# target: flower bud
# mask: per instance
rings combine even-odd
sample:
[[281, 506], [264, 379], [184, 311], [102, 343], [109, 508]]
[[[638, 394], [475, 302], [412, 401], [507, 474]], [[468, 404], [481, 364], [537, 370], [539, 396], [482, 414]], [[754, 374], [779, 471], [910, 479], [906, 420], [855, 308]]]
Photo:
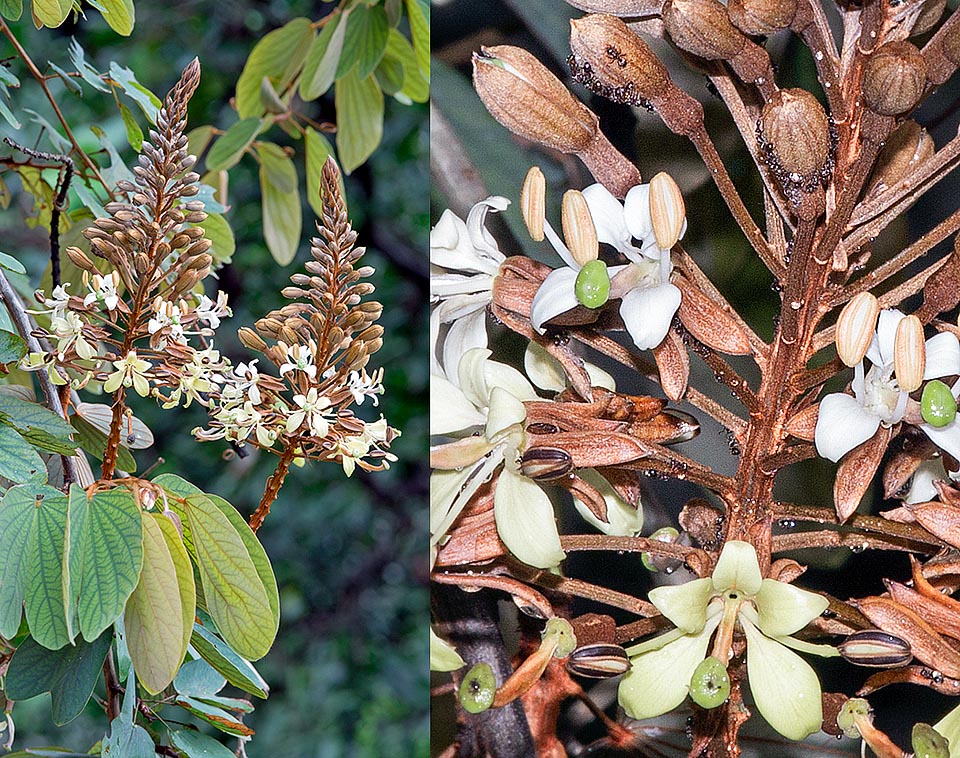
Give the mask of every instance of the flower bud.
[[562, 226], [565, 241], [575, 261], [581, 266], [598, 259], [599, 247], [597, 232], [587, 203], [582, 193], [576, 190], [569, 190], [563, 195], [562, 208]]
[[768, 101], [761, 112], [759, 135], [771, 169], [781, 182], [788, 181], [797, 183], [816, 176], [828, 164], [830, 156], [830, 125], [829, 120], [821, 105], [813, 95], [802, 89], [787, 89], [776, 92]]
[[955, 66], [960, 66], [960, 23], [956, 22], [952, 23], [948, 20], [938, 35], [940, 38], [940, 48], [944, 56], [949, 61]]
[[532, 240], [539, 242], [544, 239], [545, 201], [545, 178], [541, 169], [534, 165], [529, 169], [522, 185], [520, 203], [521, 210], [524, 221]]
[[80, 249], [73, 246], [68, 246], [65, 251], [68, 258], [73, 264], [82, 270], [91, 273], [99, 273], [98, 269], [84, 252]]
[[854, 738], [858, 738], [862, 736], [857, 722], [869, 722], [871, 718], [871, 709], [868, 701], [862, 698], [854, 698], [846, 701], [840, 710], [837, 716], [837, 724], [847, 737]]
[[890, 136], [880, 154], [873, 172], [869, 191], [894, 186], [935, 152], [935, 145], [928, 132], [913, 120], [907, 120]]
[[725, 7], [717, 0], [667, 0], [662, 9], [662, 16], [665, 28], [676, 45], [682, 49], [707, 60], [727, 60], [733, 58], [743, 49], [746, 39], [744, 35], [732, 25]]
[[468, 712], [473, 714], [480, 713], [488, 709], [493, 703], [496, 693], [496, 679], [492, 667], [486, 663], [478, 663], [471, 668], [464, 677], [459, 688], [458, 697], [461, 706]]
[[267, 350], [267, 344], [254, 330], [248, 327], [241, 327], [238, 331], [238, 338], [243, 345], [249, 349], [261, 352]]
[[573, 470], [573, 461], [571, 455], [565, 450], [558, 448], [537, 446], [529, 448], [522, 456], [520, 466], [521, 473], [528, 478], [538, 481], [548, 481], [564, 477]]
[[896, 331], [894, 347], [894, 367], [897, 381], [901, 389], [906, 392], [913, 392], [921, 386], [925, 368], [925, 344], [923, 326], [919, 319], [916, 315], [909, 315], [901, 320]]
[[912, 729], [911, 738], [911, 745], [915, 758], [949, 758], [951, 752], [948, 740], [927, 723], [916, 723]]
[[670, 250], [677, 242], [683, 229], [685, 218], [685, 204], [679, 188], [670, 175], [664, 172], [660, 172], [651, 179], [649, 190], [649, 198], [651, 217], [654, 234], [658, 245], [663, 250]]
[[862, 292], [850, 300], [841, 311], [836, 328], [836, 342], [838, 355], [845, 365], [852, 367], [858, 364], [866, 354], [874, 334], [880, 309], [878, 299], [871, 292]]
[[614, 101], [637, 105], [641, 100], [652, 101], [663, 96], [670, 81], [668, 71], [655, 54], [621, 19], [606, 14], [591, 14], [571, 21], [570, 43], [572, 54], [569, 62], [576, 77], [590, 79], [589, 88]]
[[733, 24], [746, 34], [754, 36], [765, 36], [788, 27], [792, 22], [796, 14], [797, 6], [796, 0], [729, 0], [727, 4], [728, 15]]
[[868, 59], [863, 69], [862, 88], [863, 100], [867, 107], [879, 115], [893, 116], [909, 111], [921, 100], [926, 84], [926, 64], [923, 56], [917, 48], [909, 42], [899, 41], [884, 44], [877, 48]]
[[526, 51], [513, 46], [494, 46], [473, 55], [473, 80], [476, 91], [493, 117], [514, 133], [565, 153], [581, 152], [593, 141], [599, 130], [597, 118], [589, 109], [573, 97], [563, 84], [532, 55]]

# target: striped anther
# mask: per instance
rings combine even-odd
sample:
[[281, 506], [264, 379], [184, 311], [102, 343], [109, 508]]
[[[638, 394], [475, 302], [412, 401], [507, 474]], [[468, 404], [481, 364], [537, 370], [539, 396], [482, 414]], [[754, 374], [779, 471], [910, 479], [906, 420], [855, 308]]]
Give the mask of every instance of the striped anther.
[[851, 634], [843, 642], [838, 645], [838, 649], [844, 659], [853, 664], [869, 667], [886, 668], [898, 667], [907, 665], [913, 658], [910, 644], [897, 636], [877, 630], [866, 630]]
[[566, 666], [569, 672], [576, 675], [592, 678], [612, 678], [628, 672], [631, 667], [631, 663], [623, 647], [608, 643], [598, 643], [579, 647], [573, 651], [566, 662]]
[[564, 239], [575, 261], [581, 266], [598, 259], [599, 246], [596, 228], [585, 198], [581, 192], [576, 190], [569, 190], [563, 195], [562, 206], [562, 226]]
[[539, 242], [544, 239], [545, 199], [545, 178], [539, 166], [532, 166], [527, 173], [522, 186], [520, 202], [521, 210], [524, 221], [532, 240]]
[[871, 293], [863, 291], [850, 300], [843, 308], [836, 325], [836, 342], [838, 355], [845, 365], [852, 367], [857, 365], [866, 354], [875, 332], [880, 309], [878, 299]]
[[914, 315], [908, 315], [901, 320], [896, 331], [894, 349], [894, 365], [897, 381], [901, 389], [906, 392], [912, 392], [918, 389], [922, 384], [925, 368], [925, 346], [923, 326], [919, 318]]

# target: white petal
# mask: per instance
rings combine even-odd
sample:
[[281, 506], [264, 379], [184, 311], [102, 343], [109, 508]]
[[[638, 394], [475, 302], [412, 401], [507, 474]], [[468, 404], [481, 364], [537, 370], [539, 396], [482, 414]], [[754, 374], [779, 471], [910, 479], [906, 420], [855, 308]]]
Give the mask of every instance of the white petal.
[[935, 730], [949, 741], [949, 746], [950, 750], [949, 754], [950, 758], [960, 758], [960, 705], [950, 711], [939, 721], [932, 726]]
[[582, 469], [577, 472], [581, 478], [599, 491], [606, 503], [608, 522], [601, 522], [580, 499], [574, 498], [574, 505], [580, 515], [589, 523], [603, 533], [614, 536], [636, 536], [640, 534], [643, 524], [643, 512], [639, 502], [635, 508], [623, 500], [605, 478], [594, 469]]
[[768, 637], [783, 637], [797, 632], [821, 614], [830, 604], [823, 596], [810, 592], [786, 583], [764, 578], [755, 600], [759, 615], [759, 627]]
[[567, 378], [559, 362], [549, 354], [545, 348], [535, 342], [530, 342], [526, 349], [524, 357], [524, 368], [527, 375], [536, 387], [547, 391], [560, 392], [567, 387]]
[[477, 251], [492, 259], [497, 268], [505, 258], [498, 248], [496, 241], [484, 225], [487, 213], [491, 210], [498, 212], [505, 210], [511, 203], [507, 198], [500, 196], [491, 196], [473, 206], [467, 217], [466, 225], [470, 240]]
[[942, 459], [936, 458], [922, 463], [913, 475], [908, 493], [904, 500], [908, 504], [932, 501], [937, 495], [937, 491], [933, 485], [934, 480], [947, 480], [947, 474], [943, 466]]
[[584, 362], [584, 366], [590, 379], [591, 386], [604, 388], [614, 392], [616, 391], [616, 382], [612, 375], [600, 368], [589, 362]]
[[956, 419], [945, 427], [937, 428], [927, 423], [921, 424], [921, 428], [931, 441], [956, 459], [960, 460], [960, 424]]
[[778, 732], [789, 739], [800, 740], [820, 730], [823, 719], [820, 684], [815, 672], [804, 660], [778, 642], [765, 636], [753, 624], [744, 621], [741, 616], [741, 625], [747, 637], [747, 666], [750, 689], [758, 710], [765, 720]]
[[457, 387], [443, 377], [431, 376], [430, 391], [431, 404], [430, 435], [444, 435], [485, 424], [486, 418], [467, 398]]
[[534, 400], [538, 399], [536, 392], [525, 376], [519, 371], [511, 366], [491, 360], [487, 360], [484, 365], [485, 382], [491, 394], [496, 387], [505, 390], [519, 400]]
[[641, 350], [654, 348], [662, 342], [669, 330], [672, 319], [680, 304], [681, 296], [679, 289], [670, 283], [652, 287], [639, 287], [629, 292], [623, 297], [620, 309], [620, 314], [636, 346]]
[[544, 332], [543, 324], [555, 317], [570, 310], [578, 305], [574, 288], [578, 272], [569, 267], [565, 267], [551, 272], [540, 286], [531, 304], [531, 322], [534, 328], [540, 333]]
[[502, 446], [476, 464], [461, 471], [451, 470], [436, 470], [431, 473], [430, 482], [430, 518], [431, 544], [436, 544], [444, 535], [479, 488], [488, 481], [493, 472], [503, 461]]
[[710, 638], [720, 621], [719, 615], [712, 618], [698, 635], [686, 635], [658, 649], [631, 658], [632, 667], [629, 673], [621, 680], [618, 692], [618, 700], [628, 716], [637, 719], [651, 718], [669, 712], [681, 704], [688, 694], [690, 681], [696, 668], [705, 657]]
[[446, 672], [456, 670], [464, 666], [465, 662], [456, 651], [452, 645], [438, 636], [431, 627], [430, 630], [430, 671]]
[[[458, 367], [463, 355], [472, 349], [483, 349], [487, 348], [486, 314], [485, 310], [479, 310], [452, 323], [443, 339], [442, 354], [443, 367]], [[457, 371], [449, 372], [457, 377]]]
[[629, 189], [624, 202], [624, 214], [627, 228], [632, 236], [644, 243], [649, 243], [650, 239], [655, 239], [653, 230], [649, 199], [650, 189], [649, 184], [642, 184]]
[[489, 440], [495, 440], [496, 436], [512, 426], [522, 424], [526, 417], [526, 409], [522, 402], [509, 392], [501, 387], [494, 387], [491, 393], [485, 435]]
[[485, 365], [492, 353], [489, 349], [479, 348], [469, 350], [463, 354], [457, 366], [444, 366], [448, 374], [453, 373], [457, 376], [459, 385], [466, 398], [478, 409], [486, 408], [489, 400], [489, 389], [486, 382], [486, 376]]
[[596, 183], [585, 188], [582, 192], [583, 196], [586, 201], [597, 232], [598, 240], [603, 243], [611, 245], [620, 250], [625, 246], [630, 246], [630, 233], [625, 222], [623, 205], [602, 184]]
[[703, 578], [676, 585], [666, 585], [654, 588], [649, 593], [649, 601], [679, 628], [690, 634], [697, 634], [702, 630], [706, 620], [708, 603], [714, 592], [713, 584], [710, 578]]
[[528, 565], [543, 569], [556, 567], [566, 557], [561, 547], [552, 505], [547, 495], [531, 480], [504, 468], [496, 485], [494, 508], [495, 521], [500, 538], [513, 555]]
[[875, 365], [886, 366], [893, 365], [894, 345], [897, 328], [901, 320], [905, 317], [903, 313], [896, 309], [882, 309], [879, 314], [876, 338], [868, 350], [868, 356]]
[[724, 546], [713, 573], [712, 579], [714, 589], [719, 592], [730, 590], [737, 590], [749, 596], [755, 595], [761, 589], [762, 579], [755, 548], [749, 543], [742, 541], [728, 541]]
[[815, 433], [815, 443], [819, 455], [834, 462], [839, 461], [846, 453], [872, 437], [876, 432], [880, 423], [880, 417], [868, 412], [852, 397], [843, 393], [832, 393], [823, 398], [820, 404]]
[[925, 344], [926, 352], [926, 359], [924, 375], [924, 380], [932, 379], [950, 375], [960, 374], [960, 341], [957, 336], [949, 332], [942, 332], [928, 339]]
[[[432, 273], [430, 279], [431, 300], [441, 299], [445, 300], [458, 295], [466, 295], [487, 292], [489, 301], [494, 276], [487, 274], [474, 274], [468, 275], [449, 273]], [[442, 271], [442, 269], [435, 269], [435, 271]]]

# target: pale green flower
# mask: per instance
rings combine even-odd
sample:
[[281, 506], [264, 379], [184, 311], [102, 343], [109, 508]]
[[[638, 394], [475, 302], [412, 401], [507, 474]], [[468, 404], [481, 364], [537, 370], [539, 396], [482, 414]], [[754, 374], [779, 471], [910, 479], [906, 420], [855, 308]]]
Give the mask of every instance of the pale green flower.
[[430, 670], [441, 672], [453, 671], [463, 667], [465, 663], [452, 645], [441, 638], [430, 627]]
[[152, 368], [151, 364], [147, 361], [139, 358], [135, 349], [129, 351], [123, 359], [112, 362], [116, 370], [108, 376], [103, 385], [104, 392], [113, 393], [122, 385], [128, 388], [132, 385], [136, 392], [143, 397], [147, 397], [150, 393], [150, 384], [146, 373]]
[[[725, 544], [712, 577], [699, 579], [680, 585], [658, 587], [650, 592], [650, 601], [678, 628], [628, 650], [633, 667], [620, 683], [619, 700], [629, 716], [638, 719], [650, 718], [671, 711], [685, 699], [694, 670], [706, 656], [711, 637], [719, 627], [738, 626], [746, 636], [748, 682], [758, 711], [775, 730], [789, 739], [800, 740], [820, 730], [822, 719], [821, 690], [815, 671], [788, 647], [826, 657], [839, 655], [832, 646], [807, 643], [790, 637], [825, 611], [829, 602], [823, 597], [782, 582], [762, 578], [755, 549], [747, 542], [731, 541]], [[714, 649], [713, 654], [725, 661], [731, 651]]]

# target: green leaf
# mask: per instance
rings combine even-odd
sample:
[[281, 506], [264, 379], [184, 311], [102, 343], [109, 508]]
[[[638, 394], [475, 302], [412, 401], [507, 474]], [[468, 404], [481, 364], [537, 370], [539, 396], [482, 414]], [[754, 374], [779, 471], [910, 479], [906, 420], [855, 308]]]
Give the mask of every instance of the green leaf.
[[[138, 583], [143, 562], [143, 518], [131, 492], [121, 487], [96, 493], [90, 500], [82, 487], [74, 484], [70, 490], [68, 549], [69, 588], [67, 598], [68, 619], [71, 637], [79, 631], [86, 640], [94, 639], [118, 618]], [[74, 616], [80, 629], [74, 628]]]
[[298, 184], [297, 172], [292, 160], [281, 147], [273, 143], [261, 142], [255, 147], [262, 166], [271, 184], [282, 193], [291, 193], [297, 188]]
[[103, 662], [110, 648], [112, 633], [106, 631], [91, 643], [80, 641], [74, 646], [68, 646], [56, 651], [47, 650], [39, 645], [32, 638], [28, 638], [16, 649], [5, 678], [5, 694], [12, 700], [24, 700], [48, 691], [52, 694], [51, 706], [53, 722], [60, 727], [72, 720], [83, 710], [99, 680]]
[[127, 604], [124, 620], [128, 647], [133, 665], [141, 685], [152, 695], [164, 690], [173, 680], [183, 660], [183, 611], [175, 565], [160, 526], [153, 514], [147, 514], [143, 520], [143, 566], [139, 581]]
[[174, 687], [177, 692], [182, 695], [201, 698], [215, 696], [226, 684], [226, 679], [207, 662], [201, 658], [183, 663], [174, 681]]
[[414, 102], [427, 102], [430, 92], [429, 81], [420, 70], [414, 50], [407, 39], [396, 30], [391, 30], [384, 62], [391, 60], [397, 60], [403, 68], [404, 73], [402, 86], [397, 95], [404, 95]]
[[201, 489], [190, 482], [175, 474], [169, 473], [163, 473], [153, 479], [153, 483], [165, 489], [173, 496], [168, 503], [171, 510], [175, 512], [181, 520], [182, 532], [182, 541], [191, 558], [196, 562], [196, 553], [185, 509], [181, 502], [191, 495], [204, 494]]
[[223, 265], [229, 263], [236, 249], [236, 244], [233, 231], [229, 223], [223, 215], [217, 214], [209, 214], [205, 220], [196, 225], [204, 229], [206, 238], [211, 241], [212, 246], [208, 252], [213, 256], [215, 263]]
[[135, 10], [133, 0], [98, 0], [98, 4], [105, 19], [110, 27], [121, 36], [129, 36], [134, 28]]
[[30, 443], [47, 451], [64, 455], [73, 455], [78, 445], [69, 439], [74, 430], [67, 421], [57, 414], [38, 404], [10, 395], [0, 395], [0, 421], [17, 429]]
[[343, 47], [348, 18], [351, 11], [342, 12], [336, 11], [329, 16], [330, 19], [313, 42], [306, 58], [299, 86], [300, 97], [306, 101], [312, 101], [326, 92], [334, 82]]
[[73, 93], [82, 96], [82, 86], [76, 81], [75, 77], [69, 75], [68, 73], [51, 61], [49, 61], [48, 65], [53, 72], [57, 74], [60, 80], [67, 89]]
[[179, 657], [181, 661], [185, 658], [190, 642], [196, 610], [197, 597], [193, 567], [179, 532], [171, 519], [163, 514], [150, 514], [155, 518], [167, 545], [175, 569], [182, 613], [180, 648], [181, 651]]
[[308, 125], [305, 129], [305, 141], [306, 187], [309, 203], [314, 212], [318, 217], [322, 217], [323, 211], [323, 206], [320, 193], [322, 169], [328, 157], [332, 155], [333, 149], [330, 142], [321, 134]]
[[382, 137], [384, 104], [382, 91], [372, 75], [364, 79], [358, 78], [356, 69], [352, 69], [346, 76], [338, 81], [335, 90], [335, 100], [338, 124], [337, 137], [337, 148], [343, 170], [348, 174], [363, 163], [372, 153], [380, 143]]
[[142, 149], [143, 137], [143, 133], [135, 118], [129, 108], [121, 102], [119, 108], [122, 120], [125, 127], [128, 142], [134, 151], [138, 152]]
[[19, 484], [30, 481], [45, 483], [47, 479], [47, 472], [44, 463], [31, 444], [24, 439], [16, 430], [8, 426], [0, 424], [0, 476]]
[[250, 117], [242, 119], [234, 124], [222, 135], [214, 143], [206, 157], [206, 165], [208, 170], [214, 170], [229, 169], [237, 163], [260, 130], [262, 121], [260, 117]]
[[133, 72], [128, 68], [119, 66], [116, 62], [111, 62], [109, 71], [112, 79], [122, 86], [126, 95], [132, 99], [140, 107], [144, 114], [152, 124], [156, 123], [158, 112], [162, 104], [159, 98], [148, 89], [138, 82]]
[[310, 20], [305, 18], [295, 18], [282, 27], [267, 34], [255, 45], [245, 64], [237, 83], [236, 96], [236, 108], [241, 119], [263, 115], [265, 110], [260, 97], [261, 80], [268, 76], [274, 84], [275, 92], [282, 93], [300, 70], [314, 37], [314, 32]]
[[422, 4], [416, 0], [406, 0], [406, 5], [411, 31], [412, 41], [420, 71], [429, 82], [430, 70], [430, 36], [429, 5]]
[[71, 39], [68, 50], [71, 63], [84, 80], [96, 89], [103, 92], [109, 92], [110, 88], [102, 81], [100, 73], [86, 62], [83, 49], [75, 39]]
[[394, 57], [386, 54], [375, 71], [375, 76], [378, 83], [383, 91], [385, 95], [396, 96], [402, 88], [404, 80], [404, 68], [401, 62]]
[[27, 346], [22, 337], [12, 332], [4, 330], [0, 330], [0, 362], [5, 364], [16, 363], [27, 353]]
[[27, 568], [30, 556], [28, 548], [33, 541], [36, 512], [41, 498], [64, 497], [55, 488], [34, 484], [11, 487], [0, 502], [0, 636], [10, 640], [16, 635], [20, 626], [27, 583]]
[[184, 729], [170, 732], [170, 739], [173, 746], [185, 754], [186, 758], [234, 758], [234, 753], [226, 747], [211, 737], [191, 729]]
[[48, 491], [37, 493], [42, 499], [34, 495], [35, 503], [32, 526], [26, 546], [27, 556], [25, 592], [25, 613], [32, 637], [41, 645], [54, 651], [73, 641], [67, 623], [64, 592], [69, 580], [65, 551], [65, 542], [68, 514], [68, 498], [53, 488], [43, 488]]
[[136, 715], [134, 707], [137, 699], [137, 689], [133, 670], [128, 676], [120, 713], [112, 720], [110, 734], [102, 741], [101, 758], [155, 758], [156, 752], [155, 745], [149, 733], [142, 727], [136, 724]]
[[279, 265], [287, 265], [294, 259], [299, 244], [302, 226], [302, 213], [299, 188], [295, 186], [293, 192], [283, 192], [272, 183], [265, 168], [261, 167], [259, 174], [262, 194], [262, 214], [264, 238], [273, 257]]
[[[83, 450], [94, 456], [99, 460], [103, 460], [107, 439], [107, 435], [95, 427], [87, 420], [78, 415], [72, 415], [71, 422], [77, 443]], [[117, 461], [117, 468], [128, 473], [136, 472], [136, 462], [129, 450], [123, 446], [119, 447]]]
[[200, 624], [194, 624], [191, 644], [205, 661], [224, 676], [230, 684], [252, 695], [265, 699], [269, 692], [269, 687], [253, 666], [235, 652], [209, 628]]
[[26, 275], [26, 270], [21, 262], [14, 257], [5, 253], [0, 252], [0, 267], [16, 273]]
[[252, 660], [260, 658], [269, 651], [277, 632], [277, 620], [271, 608], [267, 592], [242, 538], [226, 515], [204, 495], [192, 495], [186, 498], [185, 510], [192, 534], [204, 596], [210, 613], [228, 644], [242, 656]]
[[72, 0], [33, 0], [32, 8], [35, 19], [41, 24], [48, 27], [53, 28], [60, 26], [66, 18], [72, 6]]
[[0, 0], [0, 15], [9, 20], [17, 22], [22, 14], [22, 0]]
[[340, 79], [356, 66], [359, 78], [363, 79], [371, 74], [383, 56], [387, 43], [390, 27], [385, 10], [382, 5], [362, 5], [353, 8], [347, 21], [343, 46], [336, 72], [336, 79]]
[[188, 144], [187, 149], [189, 154], [199, 157], [209, 145], [213, 136], [213, 125], [204, 125], [190, 130], [187, 134]]
[[249, 736], [253, 734], [253, 730], [244, 724], [229, 712], [191, 697], [183, 696], [176, 699], [175, 704], [183, 708], [195, 716], [208, 723], [224, 733], [241, 736]]

